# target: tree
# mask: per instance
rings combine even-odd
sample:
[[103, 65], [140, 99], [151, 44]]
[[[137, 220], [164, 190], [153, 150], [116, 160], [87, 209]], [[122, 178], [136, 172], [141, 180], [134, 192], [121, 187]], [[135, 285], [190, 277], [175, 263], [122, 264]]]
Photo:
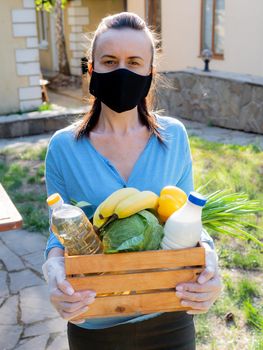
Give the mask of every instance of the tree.
[[36, 10], [41, 11], [39, 10], [50, 12], [54, 11], [56, 20], [56, 44], [58, 52], [59, 68], [59, 74], [70, 75], [69, 63], [66, 50], [66, 45], [64, 32], [63, 21], [63, 9], [69, 0], [35, 0]]

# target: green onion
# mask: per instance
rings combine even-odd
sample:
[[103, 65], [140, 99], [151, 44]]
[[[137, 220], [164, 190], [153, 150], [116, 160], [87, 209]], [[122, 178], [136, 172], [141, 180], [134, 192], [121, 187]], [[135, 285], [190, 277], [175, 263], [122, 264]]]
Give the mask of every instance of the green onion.
[[[243, 193], [230, 193], [230, 190], [218, 190], [209, 194], [204, 194], [208, 200], [202, 211], [202, 222], [204, 227], [219, 233], [229, 235], [244, 240], [251, 240], [262, 247], [263, 247], [263, 242], [246, 230], [248, 227], [259, 229], [262, 233], [262, 228], [245, 220], [253, 215], [253, 216], [263, 211], [263, 207], [259, 201], [255, 200], [250, 200], [247, 194]], [[196, 192], [199, 192], [207, 186], [207, 184], [198, 188]], [[263, 233], [261, 237], [263, 238]]]

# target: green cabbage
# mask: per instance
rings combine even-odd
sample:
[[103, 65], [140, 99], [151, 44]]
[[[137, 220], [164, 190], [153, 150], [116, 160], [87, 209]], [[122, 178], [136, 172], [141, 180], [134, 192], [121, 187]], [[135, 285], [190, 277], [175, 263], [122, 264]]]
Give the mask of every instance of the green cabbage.
[[160, 244], [164, 234], [163, 228], [154, 214], [146, 210], [143, 210], [129, 217], [122, 219], [118, 219], [106, 225], [100, 233], [102, 237], [104, 249], [104, 253], [112, 253], [133, 251], [156, 250], [160, 249]]

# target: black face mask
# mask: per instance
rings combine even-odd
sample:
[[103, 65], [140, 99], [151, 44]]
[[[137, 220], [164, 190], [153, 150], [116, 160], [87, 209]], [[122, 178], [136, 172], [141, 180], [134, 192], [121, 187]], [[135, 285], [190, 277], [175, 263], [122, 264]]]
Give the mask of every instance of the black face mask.
[[106, 73], [98, 73], [94, 71], [92, 73], [89, 89], [91, 94], [96, 97], [111, 109], [119, 113], [132, 109], [139, 104], [142, 99], [147, 96], [152, 80], [152, 74], [145, 76], [140, 75], [125, 69], [119, 69]]

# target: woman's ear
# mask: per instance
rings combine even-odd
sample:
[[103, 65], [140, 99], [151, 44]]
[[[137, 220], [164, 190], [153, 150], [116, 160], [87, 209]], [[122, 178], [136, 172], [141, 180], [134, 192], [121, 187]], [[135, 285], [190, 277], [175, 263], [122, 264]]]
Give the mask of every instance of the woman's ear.
[[88, 71], [89, 75], [91, 75], [93, 70], [93, 66], [91, 62], [88, 62]]

